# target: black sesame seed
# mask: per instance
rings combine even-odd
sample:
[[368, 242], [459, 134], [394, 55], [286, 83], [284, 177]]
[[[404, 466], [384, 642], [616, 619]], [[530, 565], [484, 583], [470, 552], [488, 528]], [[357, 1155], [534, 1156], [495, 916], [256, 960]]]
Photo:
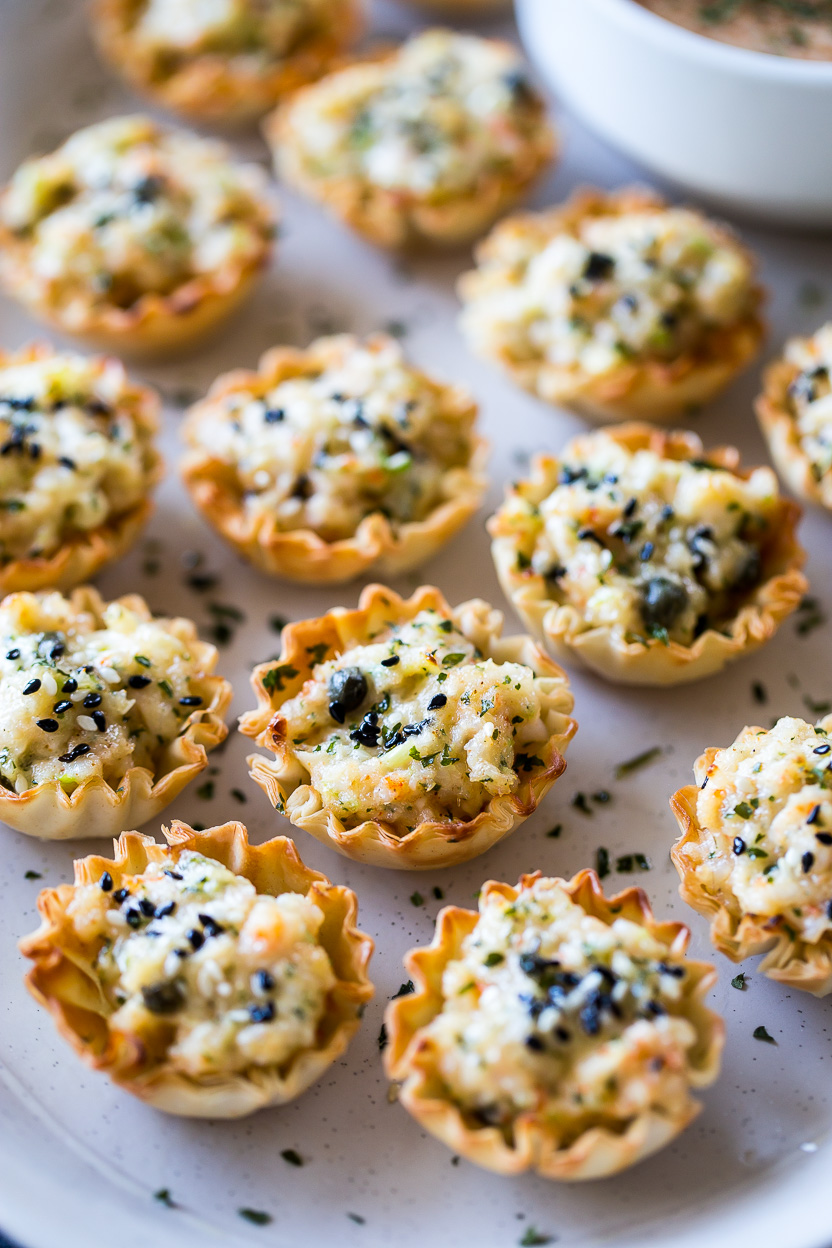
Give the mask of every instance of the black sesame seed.
[[639, 557], [642, 562], [648, 562], [654, 553], [654, 544], [649, 541], [644, 543], [640, 551]]
[[155, 909], [155, 919], [162, 919], [171, 915], [176, 911], [176, 902], [171, 901]]
[[827, 918], [832, 919], [832, 899], [827, 905], [826, 912]]
[[825, 743], [817, 747], [812, 752], [817, 755], [824, 755], [829, 753], [832, 748], [829, 743]]
[[144, 916], [150, 918], [155, 917], [156, 912], [156, 908], [153, 902], [145, 897], [138, 900], [138, 905], [139, 909]]
[[821, 844], [827, 846], [832, 845], [832, 833], [823, 832], [815, 833], [815, 839]]
[[157, 1014], [166, 1014], [173, 1013], [180, 1009], [185, 1002], [186, 992], [183, 984], [180, 980], [162, 981], [162, 982], [142, 988], [142, 995], [145, 1007], [150, 1011]]
[[265, 410], [263, 418], [266, 423], [277, 423], [282, 422], [285, 418], [285, 410], [281, 408], [269, 408]]
[[103, 892], [108, 892], [112, 890], [113, 886], [113, 880], [112, 875], [108, 872], [104, 872], [99, 879], [99, 886]]
[[128, 685], [134, 689], [141, 689], [147, 687], [151, 682], [151, 678], [141, 675], [131, 675], [128, 679]]
[[74, 678], [70, 677], [63, 684], [61, 692], [68, 694], [76, 692], [78, 687], [77, 682]]
[[275, 1016], [275, 1007], [273, 1002], [269, 1001], [261, 1005], [254, 1005], [249, 1008], [249, 1016], [253, 1022], [268, 1022], [273, 1020]]
[[205, 937], [202, 931], [195, 928], [188, 931], [187, 938], [194, 950], [198, 950], [204, 943]]
[[62, 656], [65, 650], [65, 646], [63, 642], [59, 641], [54, 641], [51, 646], [49, 654], [52, 659], [54, 660]]
[[57, 731], [59, 727], [59, 724], [57, 720], [50, 718], [35, 720], [37, 726], [42, 730], [48, 733], [53, 733]]
[[582, 276], [588, 280], [593, 281], [610, 277], [616, 264], [614, 258], [604, 253], [590, 251]]
[[381, 661], [381, 665], [389, 668], [398, 665], [400, 662], [400, 656], [395, 655]]
[[542, 1040], [537, 1035], [528, 1035], [525, 1040], [525, 1046], [530, 1050], [534, 1052], [543, 1052], [545, 1047]]
[[37, 677], [28, 682], [22, 691], [23, 695], [28, 695], [37, 692], [41, 687], [41, 681]]
[[555, 1027], [554, 1034], [561, 1042], [566, 1043], [571, 1040], [571, 1033], [561, 1025]]
[[179, 704], [183, 706], [188, 706], [193, 707], [201, 705], [203, 701], [201, 697], [194, 695], [189, 695], [179, 699]]
[[83, 706], [86, 708], [93, 708], [99, 706], [102, 700], [101, 695], [97, 693], [88, 693], [83, 700]]
[[673, 507], [669, 504], [665, 504], [662, 508], [660, 514], [661, 519], [664, 521], [670, 520], [675, 515]]
[[807, 819], [807, 824], [811, 825], [817, 822], [820, 814], [820, 804], [815, 804]]
[[341, 725], [345, 722], [346, 713], [343, 706], [337, 700], [333, 700], [329, 704], [328, 710], [331, 718]]
[[636, 498], [630, 498], [623, 509], [623, 515], [626, 519], [632, 517], [637, 508], [638, 504]]
[[81, 743], [74, 747], [68, 752], [63, 755], [59, 756], [59, 761], [67, 763], [72, 763], [78, 758], [90, 752], [91, 747], [87, 744]]
[[76, 463], [70, 458], [65, 456], [59, 457], [58, 463], [69, 470], [74, 471], [76, 470]]
[[224, 932], [225, 928], [211, 916], [207, 914], [199, 913], [198, 918], [204, 929], [205, 933], [208, 937], [215, 937]]
[[141, 915], [138, 909], [130, 908], [125, 913], [125, 920], [131, 928], [136, 929], [141, 925]]
[[599, 535], [595, 533], [593, 529], [589, 527], [584, 527], [578, 530], [577, 536], [579, 540], [588, 540], [593, 541], [602, 548], [606, 549], [605, 543]]
[[447, 701], [446, 695], [439, 693], [434, 696], [429, 703], [427, 709], [430, 710], [437, 710], [446, 705]]
[[732, 848], [734, 854], [738, 856], [744, 853], [746, 849], [746, 842], [740, 837], [738, 836], [734, 838]]
[[179, 873], [172, 869], [168, 869], [164, 869], [164, 874], [170, 878], [176, 880], [182, 880], [184, 877]]
[[808, 873], [814, 864], [815, 859], [814, 854], [810, 851], [806, 851], [802, 856], [801, 862], [803, 873]]
[[275, 986], [275, 981], [273, 975], [267, 970], [263, 969], [256, 972], [255, 977], [259, 989], [265, 992], [271, 991]]
[[71, 701], [67, 699], [60, 700], [53, 705], [53, 711], [55, 714], [59, 714], [71, 709], [73, 705]]
[[113, 898], [119, 905], [130, 896], [130, 891], [126, 888], [121, 888], [113, 893]]
[[99, 731], [103, 732], [106, 728], [106, 719], [104, 713], [100, 711], [94, 711], [92, 717], [95, 724]]
[[14, 648], [6, 653], [6, 660], [17, 660], [20, 656], [20, 649]]

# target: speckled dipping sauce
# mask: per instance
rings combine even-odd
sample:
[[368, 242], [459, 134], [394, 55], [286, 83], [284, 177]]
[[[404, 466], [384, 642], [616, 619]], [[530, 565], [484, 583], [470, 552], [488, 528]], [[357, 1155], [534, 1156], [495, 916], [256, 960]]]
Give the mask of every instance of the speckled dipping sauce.
[[832, 61], [832, 0], [636, 0], [644, 7], [664, 18], [697, 33], [727, 44], [769, 54], [814, 61]]

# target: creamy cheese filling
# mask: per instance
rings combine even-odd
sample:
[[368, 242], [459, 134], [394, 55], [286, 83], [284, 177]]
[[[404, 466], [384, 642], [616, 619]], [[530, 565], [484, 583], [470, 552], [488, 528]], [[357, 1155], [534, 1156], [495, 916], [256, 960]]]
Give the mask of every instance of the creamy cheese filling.
[[318, 941], [324, 913], [310, 900], [301, 894], [259, 895], [251, 882], [198, 853], [189, 851], [149, 865], [141, 874], [124, 878], [116, 890], [108, 872], [96, 883], [78, 887], [66, 912], [81, 940], [99, 944], [95, 970], [111, 1011], [109, 1029], [138, 1036], [157, 1061], [164, 1060], [172, 1069], [193, 1077], [287, 1064], [299, 1051], [315, 1047], [317, 1029], [336, 978], [328, 956]]
[[452, 1099], [484, 1125], [509, 1126], [517, 1114], [531, 1110], [556, 1124], [566, 1141], [591, 1123], [610, 1118], [624, 1121], [650, 1109], [671, 1116], [688, 1101], [688, 1055], [696, 1040], [695, 1027], [685, 1018], [686, 972], [683, 962], [638, 924], [620, 917], [609, 924], [584, 912], [554, 879], [539, 879], [513, 901], [489, 892], [475, 928], [464, 941], [460, 957], [448, 963], [442, 976], [443, 1009], [423, 1031], [436, 1055], [439, 1072]]
[[684, 352], [695, 349], [707, 332], [734, 324], [749, 312], [753, 288], [753, 271], [743, 251], [718, 233], [702, 215], [678, 208], [587, 217], [572, 231], [565, 229], [543, 241], [535, 230], [496, 237], [491, 255], [482, 263], [480, 286], [462, 316], [468, 331], [518, 360], [541, 360], [559, 368], [601, 376], [634, 359], [672, 360]]
[[216, 271], [226, 265], [246, 266], [262, 256], [266, 212], [262, 195], [264, 180], [256, 166], [232, 166], [222, 145], [180, 131], [164, 129], [145, 117], [130, 116], [111, 119], [78, 131], [51, 155], [26, 161], [14, 175], [0, 206], [1, 221], [28, 245], [29, 281], [56, 303], [110, 304], [127, 309], [148, 292], [166, 295], [193, 278]]
[[19, 794], [41, 783], [57, 781], [70, 793], [81, 781], [100, 775], [114, 788], [131, 767], [147, 767], [152, 773], [164, 748], [180, 734], [189, 715], [210, 703], [203, 672], [188, 645], [159, 622], [147, 621], [117, 601], [107, 605], [99, 622], [88, 613], [73, 613], [68, 600], [57, 593], [47, 593], [33, 602], [28, 596], [13, 595], [0, 604], [0, 784]]
[[818, 483], [832, 472], [832, 323], [827, 323], [808, 339], [791, 339], [786, 346], [784, 358], [800, 370], [789, 387], [788, 398], [789, 408], [794, 418], [801, 448], [810, 461], [812, 474]]
[[97, 362], [75, 355], [57, 355], [0, 367], [0, 561], [53, 554], [68, 538], [97, 528], [141, 503], [146, 491], [147, 435], [136, 426], [126, 375], [117, 361]]
[[145, 43], [157, 51], [159, 76], [167, 76], [193, 57], [214, 53], [243, 57], [268, 62], [290, 53], [300, 41], [331, 20], [337, 5], [331, 0], [143, 0], [137, 7], [131, 26]]
[[825, 720], [816, 728], [798, 718], [784, 717], [769, 731], [747, 727], [730, 747], [719, 751], [707, 772], [697, 778], [703, 785], [697, 797], [697, 816], [706, 836], [703, 843], [706, 854], [695, 871], [708, 893], [730, 895], [743, 913], [781, 921], [771, 931], [788, 931], [811, 943], [832, 935], [832, 737], [832, 719]]
[[522, 486], [510, 495], [499, 517], [518, 536], [518, 569], [544, 578], [547, 597], [577, 607], [588, 627], [611, 627], [630, 641], [671, 640], [688, 645], [707, 628], [724, 625], [763, 578], [762, 547], [777, 500], [777, 480], [769, 468], [757, 468], [746, 479], [701, 460], [673, 460], [646, 449], [630, 451], [602, 432], [582, 441], [592, 450], [580, 455], [567, 446], [562, 459], [558, 484], [537, 504], [524, 496]]
[[353, 536], [362, 518], [380, 511], [395, 525], [423, 519], [447, 497], [447, 472], [470, 462], [473, 408], [464, 410], [445, 401], [447, 392], [408, 365], [398, 344], [392, 340], [371, 349], [359, 343], [345, 350], [341, 359], [315, 372], [284, 380], [270, 389], [236, 390], [221, 404], [207, 405], [194, 431], [197, 443], [209, 454], [235, 467], [246, 512], [253, 518], [267, 518], [283, 530], [310, 529], [329, 541]]
[[[324, 806], [350, 827], [374, 817], [409, 829], [426, 820], [472, 819], [492, 797], [514, 793], [525, 775], [547, 765], [538, 752], [551, 736], [542, 718], [537, 678], [528, 666], [485, 658], [448, 618], [426, 609], [404, 624], [390, 626], [366, 644], [352, 647], [333, 659], [319, 662], [300, 693], [280, 707], [292, 753], [309, 773], [309, 783], [321, 796]], [[268, 674], [279, 682], [281, 667]]]
[[509, 48], [475, 36], [437, 30], [418, 35], [403, 45], [396, 56], [375, 65], [356, 66], [327, 79], [312, 91], [306, 91], [292, 110], [293, 141], [300, 145], [309, 172], [318, 177], [351, 176], [389, 190], [401, 191], [420, 198], [471, 193], [485, 176], [506, 174], [524, 162], [528, 144], [544, 125], [542, 103], [526, 76], [522, 60]]

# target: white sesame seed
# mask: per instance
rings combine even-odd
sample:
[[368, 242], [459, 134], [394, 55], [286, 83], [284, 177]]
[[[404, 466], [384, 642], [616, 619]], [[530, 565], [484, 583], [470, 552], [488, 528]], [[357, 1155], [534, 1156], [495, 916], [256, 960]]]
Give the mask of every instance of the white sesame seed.
[[78, 715], [76, 722], [78, 727], [85, 731], [97, 731], [97, 726], [92, 718], [86, 715]]
[[121, 682], [121, 677], [115, 668], [108, 666], [99, 666], [98, 671], [102, 678], [111, 684], [115, 684]]
[[105, 916], [106, 922], [115, 928], [126, 929], [128, 926], [125, 916], [120, 911], [114, 910], [108, 910]]
[[79, 689], [74, 693], [70, 695], [70, 699], [73, 703], [77, 703], [83, 700], [87, 696], [87, 692], [83, 689]]
[[169, 952], [166, 957], [163, 964], [163, 969], [164, 975], [168, 978], [172, 978], [179, 973], [181, 965], [181, 961], [174, 952]]
[[19, 794], [25, 791], [28, 787], [28, 783], [26, 779], [23, 775], [18, 775], [14, 782], [15, 792]]
[[57, 693], [57, 682], [51, 672], [43, 671], [41, 675], [41, 682], [43, 690], [51, 696]]
[[231, 985], [225, 981], [219, 982], [216, 987], [217, 996], [224, 997], [231, 995], [232, 989]]

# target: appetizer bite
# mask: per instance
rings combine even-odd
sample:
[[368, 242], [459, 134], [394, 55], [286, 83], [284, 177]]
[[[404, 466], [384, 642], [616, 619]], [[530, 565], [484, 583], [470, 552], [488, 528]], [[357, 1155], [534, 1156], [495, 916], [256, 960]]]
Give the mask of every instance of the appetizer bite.
[[94, 0], [92, 11], [93, 32], [102, 54], [132, 86], [167, 108], [198, 121], [232, 124], [255, 119], [299, 86], [318, 78], [359, 34], [363, 25], [363, 0], [216, 0]]
[[832, 510], [832, 323], [827, 323], [809, 338], [795, 338], [786, 343], [783, 355], [765, 370], [763, 392], [756, 402], [757, 416], [777, 469], [790, 488], [802, 498]]
[[57, 592], [11, 594], [0, 605], [0, 819], [17, 830], [42, 839], [111, 837], [131, 823], [138, 825], [157, 815], [207, 764], [207, 754], [228, 735], [223, 718], [232, 698], [231, 684], [213, 672], [217, 656], [216, 648], [199, 640], [193, 623], [185, 619], [154, 619], [142, 598], [132, 594], [106, 604], [91, 587], [81, 587], [66, 598]]
[[421, 32], [381, 60], [348, 66], [303, 89], [264, 124], [280, 176], [327, 207], [334, 215], [378, 245], [398, 248], [417, 241], [455, 245], [478, 235], [520, 198], [554, 154], [556, 140], [545, 115], [545, 104], [531, 84], [518, 51], [509, 44], [445, 30]]
[[782, 717], [769, 729], [746, 727], [728, 748], [709, 748], [695, 763], [696, 784], [680, 789], [670, 801], [682, 834], [670, 853], [681, 879], [680, 894], [687, 903], [710, 920], [710, 938], [717, 949], [735, 962], [765, 953], [760, 970], [776, 982], [821, 996], [832, 993], [832, 735], [832, 715], [813, 726], [798, 718]]
[[671, 206], [654, 193], [636, 188], [612, 192], [580, 190], [562, 205], [542, 213], [516, 215], [500, 223], [477, 250], [478, 268], [460, 278], [463, 332], [475, 354], [496, 362], [519, 384], [545, 400], [605, 421], [638, 417], [663, 422], [716, 396], [757, 353], [764, 331], [760, 315], [762, 293], [755, 280], [754, 259], [728, 230], [693, 210]]
[[192, 408], [183, 433], [191, 449], [183, 465], [184, 480], [200, 512], [241, 554], [266, 572], [309, 583], [343, 582], [369, 570], [398, 573], [430, 558], [475, 512], [487, 487], [483, 470], [488, 446], [473, 430], [478, 406], [463, 389], [441, 384], [408, 364], [397, 341], [380, 334], [363, 341], [343, 335], [319, 339], [307, 349], [277, 348], [263, 356], [257, 373], [239, 370], [218, 378], [205, 400]]
[[366, 973], [374, 942], [356, 929], [356, 895], [303, 864], [291, 839], [279, 837], [258, 846], [250, 846], [244, 825], [232, 822], [200, 832], [174, 820], [163, 845], [132, 831], [120, 835], [113, 860], [93, 855], [75, 862], [75, 883], [44, 890], [38, 899], [41, 927], [21, 942], [21, 952], [35, 963], [25, 981], [37, 1001], [51, 1012], [60, 1033], [90, 1067], [107, 1073], [116, 1084], [159, 1110], [190, 1117], [233, 1118], [296, 1098], [344, 1052], [374, 991]]
[[156, 448], [159, 402], [153, 390], [130, 382], [119, 361], [57, 352], [47, 345], [31, 345], [14, 353], [0, 352], [0, 593], [48, 588], [69, 589], [89, 578], [128, 550], [145, 524], [152, 509], [150, 493], [162, 474], [162, 461]]
[[144, 116], [113, 118], [79, 130], [52, 154], [24, 161], [0, 196], [0, 284], [50, 327], [123, 353], [167, 352], [191, 344], [240, 305], [270, 257], [275, 218], [266, 194], [266, 178], [256, 165], [232, 165], [224, 145], [164, 127]]
[[710, 1085], [718, 1076], [723, 1037], [723, 1022], [701, 1002], [717, 976], [712, 965], [685, 958], [690, 931], [682, 924], [655, 921], [645, 893], [634, 887], [607, 899], [594, 872], [585, 869], [568, 882], [536, 873], [522, 876], [516, 887], [489, 880], [479, 892], [479, 913], [455, 907], [442, 909], [431, 946], [410, 951], [404, 961], [416, 991], [393, 1001], [387, 1009], [386, 1073], [400, 1085], [398, 1099], [417, 1121], [461, 1156], [503, 1175], [532, 1169], [549, 1179], [576, 1180], [606, 1176], [632, 1165], [664, 1146], [688, 1125], [701, 1109], [690, 1090]]
[[284, 629], [280, 659], [256, 667], [251, 678], [259, 706], [241, 718], [240, 730], [274, 753], [273, 761], [256, 754], [248, 759], [252, 777], [290, 821], [353, 859], [381, 866], [418, 869], [437, 868], [464, 861], [484, 852], [530, 815], [565, 767], [563, 754], [578, 725], [569, 717], [574, 702], [564, 673], [527, 636], [500, 637], [503, 616], [479, 599], [451, 609], [437, 588], [421, 587], [407, 601], [379, 584], [364, 589], [357, 610], [334, 609], [321, 618], [292, 623]]
[[577, 660], [609, 679], [631, 684], [675, 684], [705, 677], [769, 641], [782, 621], [797, 608], [809, 585], [800, 571], [806, 556], [795, 535], [801, 509], [779, 494], [775, 474], [767, 467], [741, 470], [738, 450], [726, 446], [706, 452], [697, 436], [686, 432], [663, 433], [648, 425], [627, 423], [573, 439], [558, 456], [535, 457], [529, 479], [514, 483], [489, 523], [494, 561], [503, 589], [532, 633], [546, 640], [558, 657]]

